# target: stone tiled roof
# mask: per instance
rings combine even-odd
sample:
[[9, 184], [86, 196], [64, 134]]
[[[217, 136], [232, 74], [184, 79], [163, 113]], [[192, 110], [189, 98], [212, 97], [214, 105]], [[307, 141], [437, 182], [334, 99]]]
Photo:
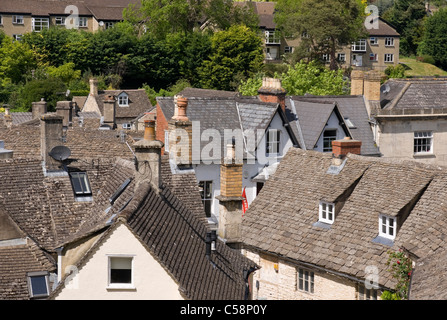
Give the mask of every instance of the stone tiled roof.
[[42, 252], [35, 243], [28, 239], [25, 244], [10, 246], [0, 246], [0, 300], [26, 300], [30, 299], [30, 294], [27, 281], [27, 272], [42, 271], [54, 272], [56, 268], [54, 260]]
[[216, 250], [208, 260], [205, 254], [205, 239], [208, 226], [192, 212], [187, 209], [171, 191], [168, 187], [164, 187], [159, 195], [150, 187], [138, 209], [127, 215], [127, 223], [157, 259], [173, 276], [178, 283], [182, 294], [188, 299], [197, 300], [241, 300], [246, 299], [247, 289], [244, 272], [252, 271], [257, 266], [248, 259], [241, 255], [239, 251], [231, 249], [218, 239], [216, 246]]
[[[430, 248], [441, 248], [446, 245], [442, 235], [436, 235], [437, 241], [427, 241], [428, 232], [424, 228], [426, 221], [434, 221], [436, 216], [446, 220], [445, 209], [437, 210], [444, 207], [445, 189], [444, 187], [446, 172], [439, 168], [422, 165], [418, 163], [349, 155], [345, 165], [338, 175], [327, 174], [332, 161], [331, 155], [291, 148], [281, 162], [276, 172], [267, 182], [244, 216], [242, 227], [243, 242], [246, 246], [290, 259], [297, 263], [304, 262], [326, 270], [362, 281], [365, 277], [365, 268], [371, 265], [379, 268], [379, 285], [388, 288], [394, 288], [395, 281], [387, 270], [388, 250], [397, 250], [405, 246], [421, 255], [430, 253]], [[381, 213], [398, 217], [398, 232], [393, 245], [373, 241], [378, 235], [378, 218]], [[318, 221], [319, 200], [345, 203], [336, 215], [335, 222], [328, 228], [322, 228], [314, 223]]]
[[389, 23], [381, 18], [379, 18], [377, 22], [378, 24], [378, 28], [374, 28], [368, 29], [367, 30], [370, 36], [388, 36], [399, 37], [400, 35]]

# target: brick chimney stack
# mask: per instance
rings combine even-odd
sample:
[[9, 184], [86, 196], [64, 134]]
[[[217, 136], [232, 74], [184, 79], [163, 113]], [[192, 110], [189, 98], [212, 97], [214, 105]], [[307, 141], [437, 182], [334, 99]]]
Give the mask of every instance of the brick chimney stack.
[[98, 80], [93, 78], [89, 80], [90, 90], [90, 95], [93, 96], [97, 96], [98, 94]]
[[343, 139], [332, 141], [332, 154], [334, 162], [334, 165], [340, 165], [341, 163], [346, 157], [349, 153], [354, 154], [360, 155], [361, 153], [361, 148], [362, 142], [358, 140], [353, 140], [349, 137], [346, 137]]
[[109, 95], [104, 99], [103, 104], [103, 115], [104, 119], [103, 123], [108, 126], [112, 129], [116, 129], [116, 103], [117, 103], [116, 99], [113, 95]]
[[135, 188], [137, 188], [142, 182], [149, 181], [154, 189], [158, 191], [160, 188], [162, 183], [161, 174], [161, 151], [164, 145], [161, 141], [155, 139], [155, 120], [145, 120], [145, 125], [144, 138], [134, 144], [136, 159], [136, 179]]
[[244, 199], [242, 196], [242, 175], [243, 163], [236, 162], [235, 151], [235, 143], [227, 144], [227, 156], [221, 165], [220, 178], [220, 194], [216, 197], [219, 201], [219, 215], [218, 234], [227, 244], [236, 248], [241, 240], [242, 206], [242, 202]]
[[47, 171], [59, 171], [61, 164], [49, 155], [50, 152], [54, 147], [62, 145], [63, 127], [63, 117], [59, 115], [55, 114], [48, 114], [41, 115], [41, 154], [44, 165]]
[[363, 95], [364, 91], [364, 72], [360, 70], [352, 70], [351, 75], [351, 95]]
[[4, 107], [5, 111], [4, 118], [4, 123], [7, 128], [11, 128], [12, 126], [12, 117], [10, 113], [10, 108], [8, 107]]
[[74, 103], [70, 101], [58, 101], [56, 107], [56, 114], [57, 114], [63, 117], [63, 127], [67, 127], [71, 125], [72, 125], [72, 111]]
[[273, 78], [263, 78], [263, 82], [261, 87], [258, 91], [258, 94], [261, 101], [266, 102], [279, 103], [285, 113], [285, 103], [286, 91], [282, 87], [281, 80]]
[[32, 117], [33, 119], [37, 119], [47, 112], [47, 102], [42, 97], [41, 101], [32, 103]]
[[169, 152], [170, 158], [174, 160], [177, 165], [181, 165], [188, 166], [192, 164], [192, 123], [187, 116], [188, 101], [187, 97], [177, 96], [173, 99], [178, 103], [175, 104], [176, 108], [174, 115], [168, 123], [169, 139]]

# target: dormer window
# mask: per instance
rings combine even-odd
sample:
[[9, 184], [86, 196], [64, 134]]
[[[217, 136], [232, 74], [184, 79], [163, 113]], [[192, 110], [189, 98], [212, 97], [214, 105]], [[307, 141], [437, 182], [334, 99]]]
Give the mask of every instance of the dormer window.
[[397, 218], [382, 214], [380, 215], [379, 216], [379, 236], [392, 240], [394, 240], [396, 235], [397, 225]]
[[335, 207], [334, 203], [327, 202], [323, 201], [320, 201], [319, 210], [319, 221], [325, 223], [329, 224], [333, 224], [335, 219]]
[[123, 93], [118, 96], [118, 105], [121, 107], [125, 107], [129, 106], [129, 98], [127, 94], [125, 93]]

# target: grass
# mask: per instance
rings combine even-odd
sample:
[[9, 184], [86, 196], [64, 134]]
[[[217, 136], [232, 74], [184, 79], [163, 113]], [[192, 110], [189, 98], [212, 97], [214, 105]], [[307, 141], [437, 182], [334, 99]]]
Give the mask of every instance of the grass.
[[447, 76], [447, 72], [431, 64], [418, 61], [413, 57], [400, 57], [399, 59], [401, 64], [403, 64], [406, 69], [405, 75], [408, 77], [432, 76]]

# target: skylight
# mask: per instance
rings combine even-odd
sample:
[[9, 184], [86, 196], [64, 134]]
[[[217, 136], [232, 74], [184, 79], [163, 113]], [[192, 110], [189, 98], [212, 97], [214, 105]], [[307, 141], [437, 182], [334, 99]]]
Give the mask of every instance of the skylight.
[[347, 128], [353, 129], [351, 128], [356, 128], [356, 127], [352, 120], [347, 117], [344, 118], [345, 124], [349, 127]]

